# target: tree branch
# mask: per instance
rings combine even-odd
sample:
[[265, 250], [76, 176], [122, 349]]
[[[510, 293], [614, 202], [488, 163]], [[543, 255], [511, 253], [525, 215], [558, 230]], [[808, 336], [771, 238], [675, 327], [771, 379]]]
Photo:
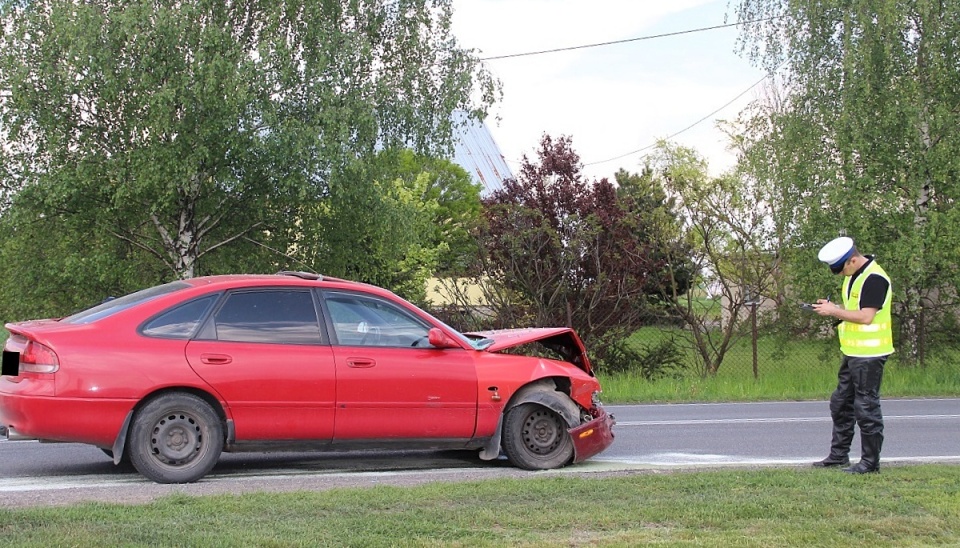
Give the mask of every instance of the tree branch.
[[261, 221], [245, 229], [239, 233], [218, 243], [213, 245], [202, 251], [198, 251], [197, 257], [198, 259], [204, 255], [224, 245], [245, 237], [245, 234], [263, 224]]
[[145, 251], [159, 259], [163, 264], [172, 270], [174, 269], [173, 265], [165, 258], [163, 254], [148, 246], [134, 239], [113, 230], [108, 230], [109, 233], [123, 241], [125, 241]]

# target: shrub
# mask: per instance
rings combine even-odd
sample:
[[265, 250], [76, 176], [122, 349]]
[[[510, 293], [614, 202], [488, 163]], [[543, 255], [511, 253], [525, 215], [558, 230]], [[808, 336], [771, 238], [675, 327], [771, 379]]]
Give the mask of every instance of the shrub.
[[681, 378], [687, 366], [683, 358], [683, 353], [676, 341], [672, 336], [652, 342], [639, 344], [628, 339], [619, 339], [608, 344], [603, 358], [598, 361], [598, 369], [606, 374], [615, 373], [635, 373], [640, 375], [643, 379], [651, 381], [664, 378]]

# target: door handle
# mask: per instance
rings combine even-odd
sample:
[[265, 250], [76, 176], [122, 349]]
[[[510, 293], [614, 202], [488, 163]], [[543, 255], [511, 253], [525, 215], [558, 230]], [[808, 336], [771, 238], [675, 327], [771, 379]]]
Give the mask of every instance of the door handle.
[[232, 362], [232, 357], [228, 355], [220, 354], [209, 354], [205, 353], [200, 355], [201, 362], [205, 364], [216, 365], [221, 365], [228, 364]]
[[370, 368], [375, 366], [376, 364], [375, 360], [367, 358], [347, 358], [346, 362], [348, 367], [355, 368]]

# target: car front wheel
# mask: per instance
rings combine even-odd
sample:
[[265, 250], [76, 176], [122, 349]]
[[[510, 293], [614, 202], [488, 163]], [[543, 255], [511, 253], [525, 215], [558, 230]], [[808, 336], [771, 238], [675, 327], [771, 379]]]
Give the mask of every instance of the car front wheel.
[[508, 459], [517, 467], [530, 470], [541, 470], [561, 467], [571, 461], [574, 449], [565, 422], [559, 414], [545, 407], [535, 403], [524, 403], [510, 409], [504, 420], [502, 444]]
[[131, 462], [142, 475], [159, 483], [188, 483], [196, 481], [208, 473], [218, 460], [223, 448], [223, 427], [220, 418], [207, 402], [196, 396], [184, 393], [163, 395], [151, 401], [138, 411], [131, 427], [128, 452]]

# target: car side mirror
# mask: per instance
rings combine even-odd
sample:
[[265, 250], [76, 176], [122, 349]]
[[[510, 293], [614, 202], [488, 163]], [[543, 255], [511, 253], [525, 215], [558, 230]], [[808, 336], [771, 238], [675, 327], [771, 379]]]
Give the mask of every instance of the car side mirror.
[[459, 345], [438, 328], [431, 328], [428, 332], [428, 341], [430, 345], [436, 348], [450, 348], [459, 347]]

